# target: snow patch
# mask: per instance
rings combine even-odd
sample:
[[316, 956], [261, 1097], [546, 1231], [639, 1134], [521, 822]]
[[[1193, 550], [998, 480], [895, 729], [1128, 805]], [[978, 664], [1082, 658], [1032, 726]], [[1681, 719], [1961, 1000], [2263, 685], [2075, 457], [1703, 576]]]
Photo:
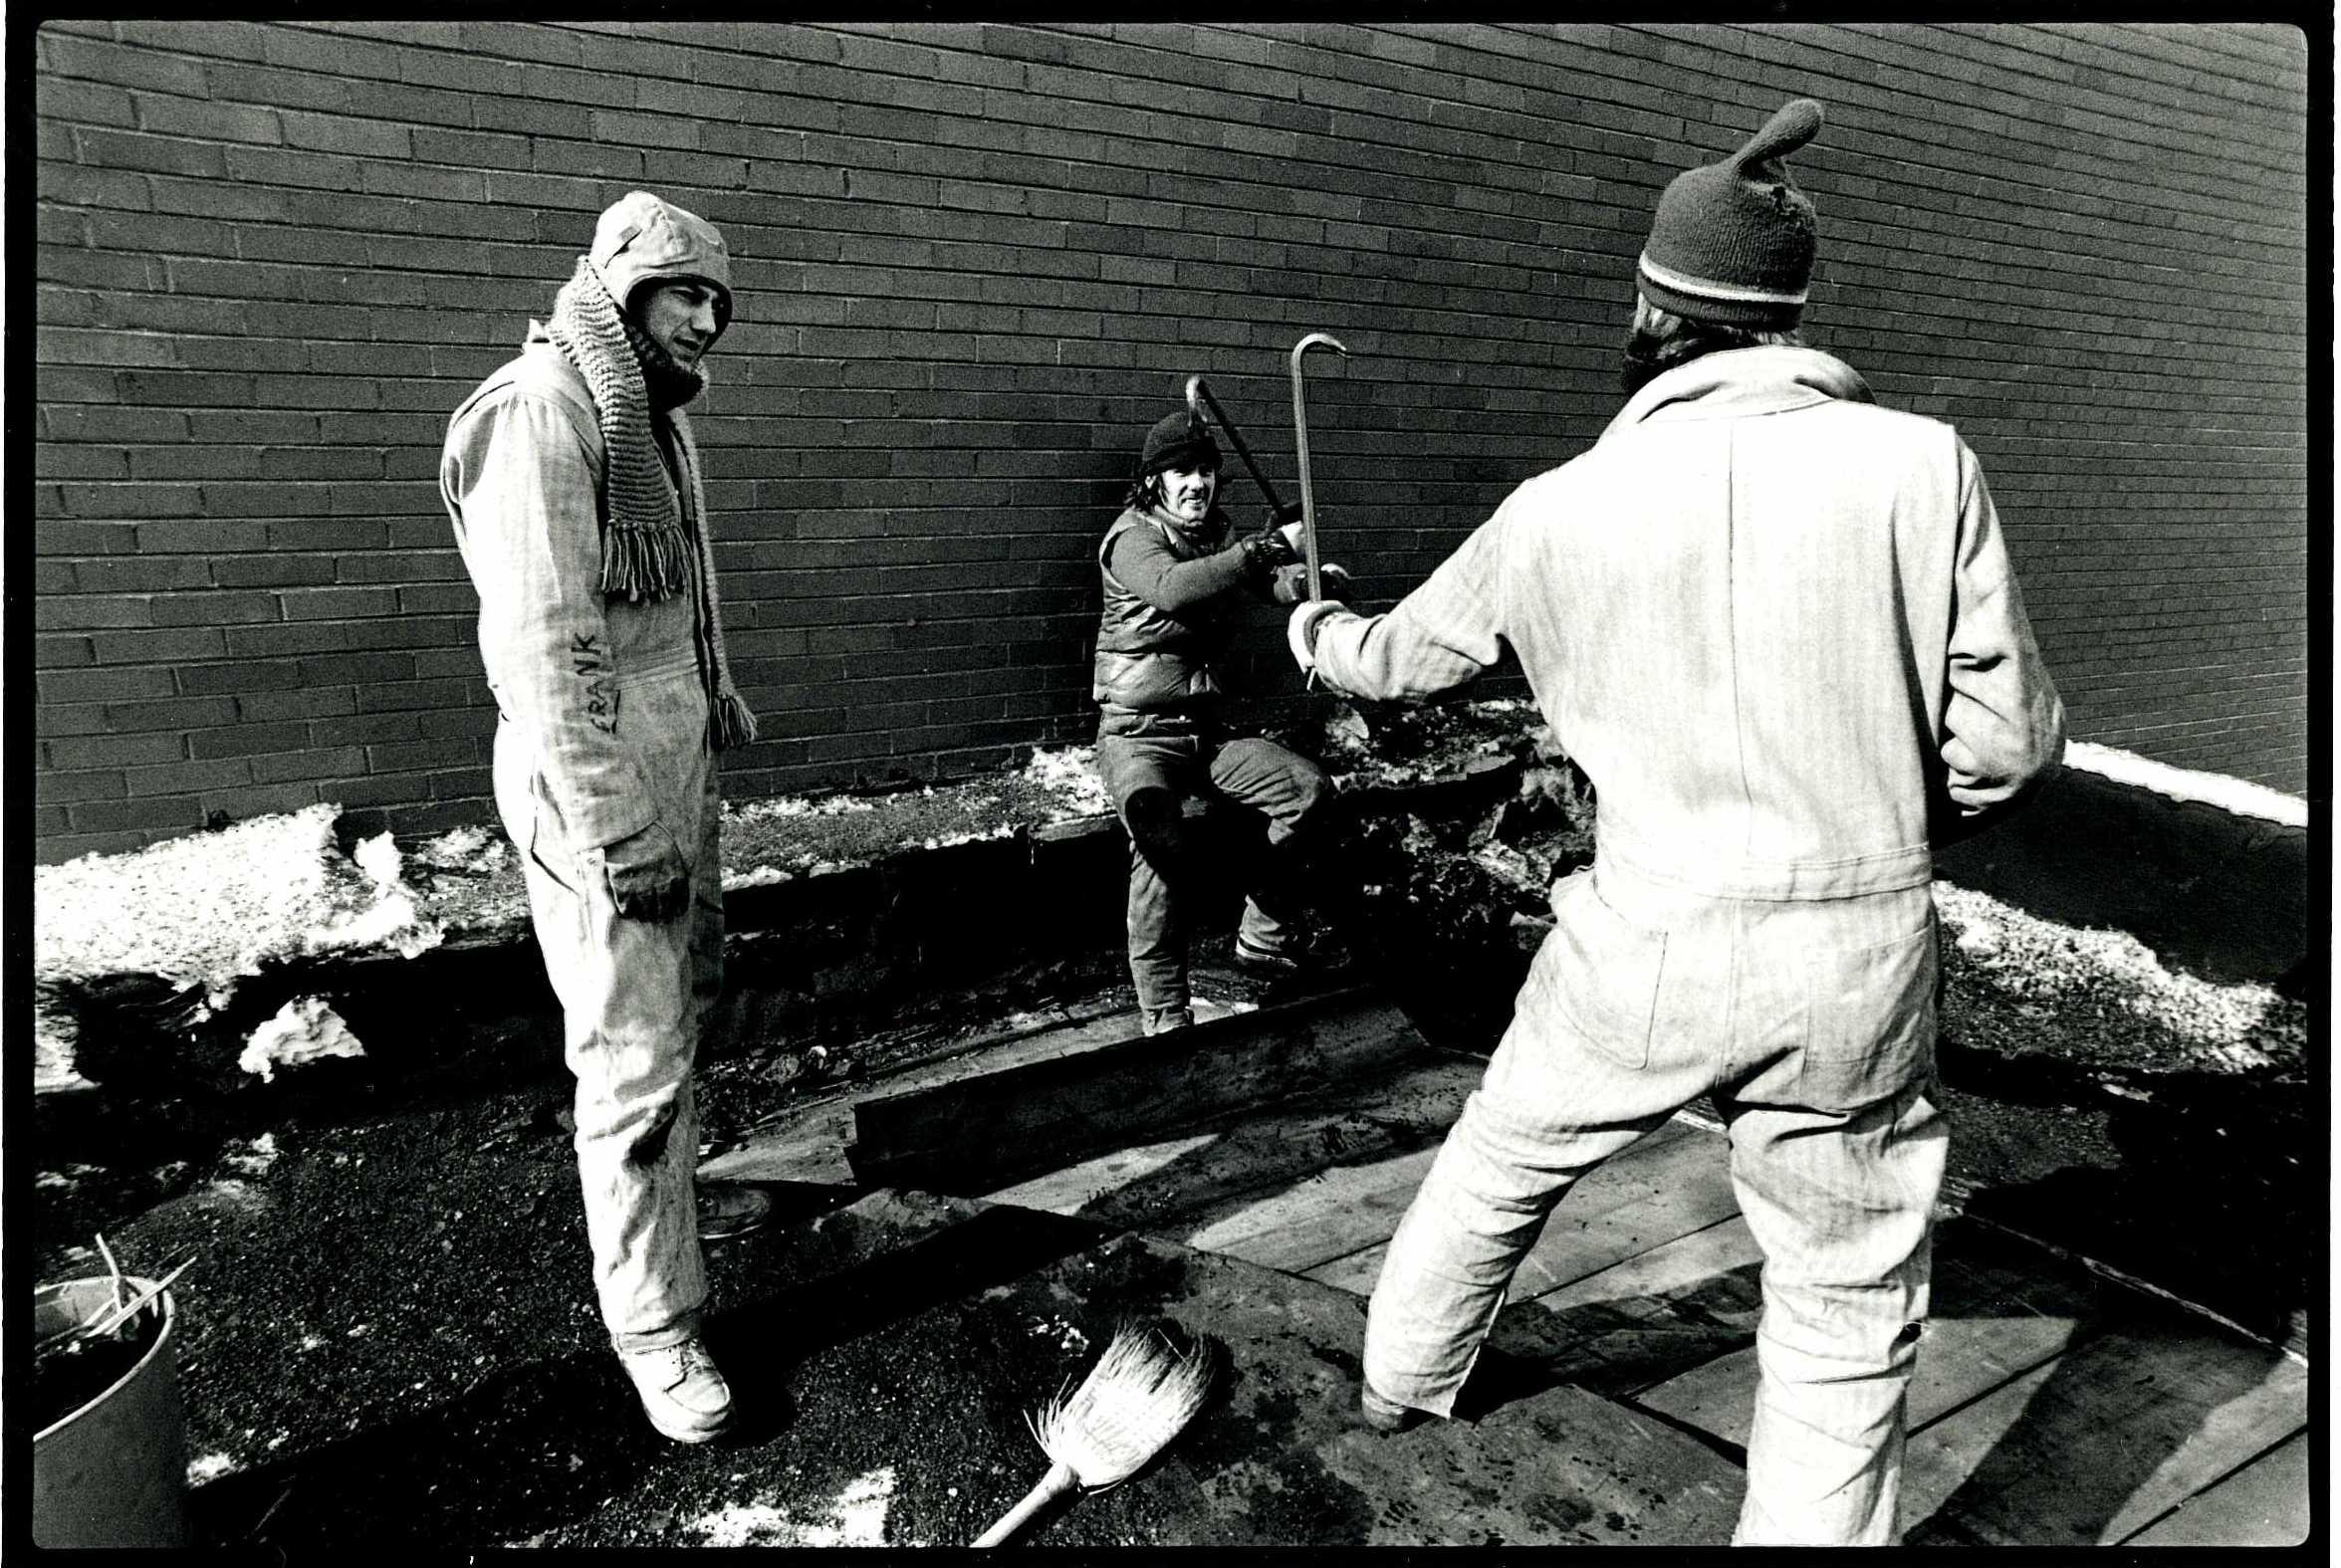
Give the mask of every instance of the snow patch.
[[197, 1456], [189, 1461], [186, 1468], [186, 1478], [189, 1486], [198, 1486], [240, 1470], [242, 1466], [227, 1453], [215, 1452]]
[[799, 1544], [792, 1533], [790, 1515], [772, 1504], [734, 1504], [692, 1522], [686, 1528], [699, 1533], [703, 1545], [717, 1547]]
[[459, 871], [480, 875], [493, 874], [515, 860], [515, 852], [510, 843], [499, 834], [478, 826], [453, 829], [415, 844], [409, 856], [414, 863], [434, 869]]
[[1088, 1336], [1067, 1318], [1057, 1316], [1047, 1318], [1036, 1317], [1031, 1319], [1030, 1334], [1051, 1341], [1066, 1354], [1076, 1354], [1085, 1351], [1089, 1344]]
[[299, 937], [329, 912], [335, 806], [322, 804], [286, 815], [257, 818], [211, 833], [170, 839], [127, 855], [87, 855], [60, 865], [35, 867], [36, 971], [45, 977], [154, 973], [185, 988], [200, 985], [221, 999], [238, 978], [257, 974], [263, 958], [299, 948]]
[[2136, 785], [2177, 800], [2207, 803], [2230, 812], [2291, 826], [2306, 827], [2309, 807], [2305, 799], [2236, 778], [2162, 764], [2129, 752], [2074, 740], [2066, 745], [2064, 764], [2115, 782]]
[[774, 797], [726, 807], [726, 814], [744, 821], [753, 821], [814, 815], [837, 815], [858, 813], [879, 809], [879, 800], [840, 794], [814, 798], [803, 796]]
[[2269, 986], [2252, 983], [2224, 985], [2169, 971], [2146, 944], [2123, 930], [2072, 928], [2025, 913], [1978, 891], [1939, 881], [1933, 891], [1949, 935], [1987, 983], [2004, 995], [2043, 1004], [2084, 1001], [2101, 994], [2126, 1013], [2159, 1024], [2200, 1049], [2204, 1064], [2235, 1073], [2268, 1066], [2275, 1060], [2252, 1041], [2280, 1044], [2289, 1056], [2305, 1049], [2306, 1009], [2278, 996]]
[[279, 1158], [280, 1154], [273, 1132], [264, 1132], [252, 1140], [246, 1148], [226, 1155], [224, 1163], [239, 1174], [255, 1177], [264, 1176]]
[[1058, 798], [1067, 817], [1108, 814], [1113, 807], [1095, 768], [1094, 747], [1070, 747], [1052, 752], [1037, 751], [1022, 772], [1025, 780]]
[[444, 928], [422, 919], [408, 892], [398, 888], [362, 911], [331, 917], [309, 942], [315, 950], [387, 946], [410, 959], [444, 941]]
[[226, 1005], [240, 979], [258, 975], [265, 962], [354, 947], [386, 945], [410, 957], [442, 942], [444, 930], [423, 916], [399, 876], [400, 856], [385, 834], [361, 844], [354, 862], [339, 853], [333, 828], [341, 807], [330, 802], [158, 843], [128, 854], [90, 854], [60, 865], [35, 867], [35, 971], [45, 981], [122, 974], [151, 974], [204, 996], [190, 1022]]
[[924, 839], [921, 847], [930, 850], [955, 846], [971, 842], [1010, 837], [1016, 832], [1016, 824], [1004, 822], [988, 829], [968, 831]]
[[385, 831], [359, 843], [353, 852], [352, 859], [373, 881], [377, 887], [387, 891], [401, 886], [401, 856], [390, 833]]
[[757, 1546], [884, 1546], [886, 1517], [897, 1484], [895, 1468], [886, 1466], [865, 1473], [848, 1484], [819, 1517], [801, 1520], [771, 1501], [731, 1505], [684, 1526], [703, 1537], [701, 1544], [720, 1547]]
[[288, 1002], [278, 1014], [255, 1029], [238, 1060], [239, 1067], [272, 1082], [276, 1067], [299, 1065], [327, 1056], [357, 1058], [365, 1054], [361, 1045], [324, 998], [310, 997]]

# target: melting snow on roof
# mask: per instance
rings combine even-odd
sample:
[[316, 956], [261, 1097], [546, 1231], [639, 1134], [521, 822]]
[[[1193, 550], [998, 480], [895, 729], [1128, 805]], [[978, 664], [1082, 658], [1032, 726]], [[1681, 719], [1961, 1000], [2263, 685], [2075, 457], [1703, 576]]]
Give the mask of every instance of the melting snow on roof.
[[2305, 799], [2236, 778], [2162, 764], [2128, 752], [2076, 740], [2067, 744], [2064, 761], [2067, 765], [2117, 782], [2136, 785], [2175, 799], [2209, 803], [2230, 812], [2293, 826], [2307, 826], [2308, 805]]

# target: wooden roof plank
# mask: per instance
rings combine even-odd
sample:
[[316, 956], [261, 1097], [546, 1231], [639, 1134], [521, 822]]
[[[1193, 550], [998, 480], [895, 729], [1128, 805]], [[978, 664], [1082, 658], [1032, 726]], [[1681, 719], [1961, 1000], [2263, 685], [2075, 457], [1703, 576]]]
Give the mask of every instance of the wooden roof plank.
[[2262, 1546], [2296, 1545], [2306, 1540], [2310, 1526], [2310, 1444], [2304, 1431], [2184, 1502], [2173, 1512], [2122, 1544], [2141, 1547], [2211, 1545]]
[[2274, 1352], [2223, 1335], [2158, 1303], [1912, 1437], [1905, 1461], [1905, 1518], [1914, 1522], [1910, 1540], [1966, 1537], [1999, 1544], [2120, 1542], [2306, 1423], [2306, 1369]]
[[[1669, 1121], [1582, 1179], [1554, 1213], [1516, 1275], [1512, 1291], [1515, 1301], [1526, 1300], [1735, 1212], [1718, 1139], [1681, 1121]], [[1319, 1281], [1365, 1294], [1379, 1273], [1390, 1228], [1363, 1245], [1318, 1258], [1302, 1271]]]

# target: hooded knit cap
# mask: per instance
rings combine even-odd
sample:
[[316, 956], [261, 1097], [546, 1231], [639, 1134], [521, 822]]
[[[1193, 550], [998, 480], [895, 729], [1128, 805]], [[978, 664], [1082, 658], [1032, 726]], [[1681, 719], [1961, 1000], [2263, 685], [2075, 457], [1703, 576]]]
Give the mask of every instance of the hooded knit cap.
[[721, 234], [708, 222], [645, 191], [632, 191], [604, 211], [597, 222], [587, 259], [621, 312], [632, 310], [634, 292], [649, 283], [691, 280], [707, 283], [717, 291], [716, 314], [718, 336], [727, 328], [733, 310], [728, 252]]
[[1208, 425], [1191, 409], [1183, 409], [1165, 417], [1150, 428], [1143, 445], [1139, 473], [1141, 478], [1172, 468], [1218, 467], [1221, 455]]
[[1806, 301], [1815, 248], [1816, 225], [1812, 203], [1793, 182], [1780, 159], [1811, 141], [1824, 120], [1820, 104], [1799, 99], [1784, 106], [1731, 158], [1679, 174], [1663, 191], [1638, 268], [1638, 289], [1652, 304], [1690, 320], [1763, 330], [1793, 328]]

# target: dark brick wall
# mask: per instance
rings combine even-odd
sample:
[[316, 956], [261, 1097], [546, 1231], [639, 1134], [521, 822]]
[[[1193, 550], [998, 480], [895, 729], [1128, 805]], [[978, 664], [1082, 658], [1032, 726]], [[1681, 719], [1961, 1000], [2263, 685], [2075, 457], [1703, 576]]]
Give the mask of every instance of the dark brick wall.
[[38, 419], [32, 487], [42, 856], [123, 847], [233, 817], [331, 799], [407, 832], [486, 818], [492, 715], [434, 474], [446, 414], [548, 306], [602, 205], [634, 185], [657, 189], [725, 228], [742, 303], [703, 411], [735, 662], [767, 736], [730, 767], [734, 795], [974, 771], [1026, 746], [1085, 739], [1094, 545], [1144, 427], [1202, 370], [1292, 495], [1287, 349], [1311, 329], [1339, 334], [1354, 356], [1311, 358], [1311, 441], [1325, 535], [1377, 603], [1411, 586], [1522, 478], [1583, 450], [1617, 404], [1612, 368], [1650, 203], [1673, 171], [1725, 152], [1789, 96], [1823, 99], [1831, 123], [1795, 166], [1824, 223], [1810, 336], [1863, 368], [1886, 401], [1955, 420], [1986, 461], [2077, 736], [2297, 790], [2306, 787], [2306, 40], [2267, 27], [1422, 27], [52, 22], [37, 35]]

